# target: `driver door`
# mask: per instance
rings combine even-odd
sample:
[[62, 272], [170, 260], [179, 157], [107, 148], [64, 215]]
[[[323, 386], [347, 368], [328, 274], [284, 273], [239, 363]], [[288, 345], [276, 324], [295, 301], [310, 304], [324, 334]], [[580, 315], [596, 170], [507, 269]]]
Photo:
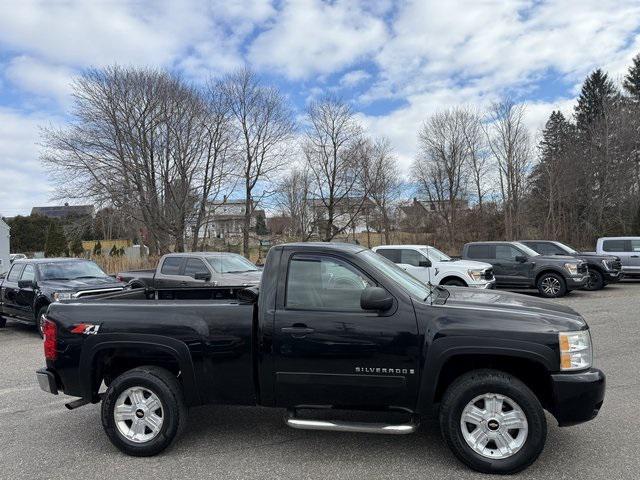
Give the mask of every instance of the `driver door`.
[[531, 266], [530, 262], [520, 262], [515, 259], [519, 256], [527, 256], [514, 246], [507, 244], [497, 244], [495, 247], [495, 261], [494, 266], [500, 267], [494, 270], [498, 281], [503, 284], [520, 285], [528, 285], [528, 272]]
[[274, 331], [274, 344], [277, 405], [284, 407], [306, 405], [331, 405], [344, 407], [389, 406], [412, 407], [417, 389], [418, 359], [411, 354], [419, 350], [416, 319], [414, 315], [399, 315], [395, 306], [388, 312], [363, 311], [360, 307], [360, 296], [365, 287], [377, 285], [374, 280], [350, 262], [328, 254], [309, 254], [293, 253], [287, 261], [287, 272], [283, 298], [279, 298], [275, 314]]

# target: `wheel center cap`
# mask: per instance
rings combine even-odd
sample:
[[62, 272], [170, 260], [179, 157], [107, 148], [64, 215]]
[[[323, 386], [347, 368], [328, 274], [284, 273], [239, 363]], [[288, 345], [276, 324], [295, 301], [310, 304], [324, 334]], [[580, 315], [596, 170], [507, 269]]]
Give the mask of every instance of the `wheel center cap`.
[[144, 416], [145, 415], [143, 410], [141, 409], [137, 409], [135, 413], [137, 418], [143, 418]]
[[498, 429], [499, 427], [500, 426], [498, 421], [494, 419], [490, 419], [487, 423], [487, 427], [491, 430], [494, 431]]

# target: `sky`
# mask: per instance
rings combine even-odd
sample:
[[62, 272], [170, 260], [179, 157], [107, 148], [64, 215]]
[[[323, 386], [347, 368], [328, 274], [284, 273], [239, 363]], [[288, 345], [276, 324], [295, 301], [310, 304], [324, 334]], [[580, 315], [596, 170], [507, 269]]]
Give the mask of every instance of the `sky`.
[[0, 216], [28, 215], [32, 206], [55, 204], [53, 186], [40, 162], [40, 128], [68, 123], [72, 105], [71, 82], [85, 68], [113, 65], [166, 67], [196, 84], [248, 65], [265, 81], [280, 88], [300, 115], [310, 101], [330, 92], [350, 103], [371, 135], [389, 137], [405, 174], [416, 156], [418, 128], [435, 111], [456, 106], [483, 108], [505, 95], [527, 105], [527, 124], [535, 136], [554, 108], [569, 114], [583, 79], [595, 68], [603, 68], [615, 79], [620, 79], [640, 49], [640, 0], [561, 0], [555, 1], [495, 0], [400, 1], [374, 0], [165, 0], [144, 1], [0, 0]]

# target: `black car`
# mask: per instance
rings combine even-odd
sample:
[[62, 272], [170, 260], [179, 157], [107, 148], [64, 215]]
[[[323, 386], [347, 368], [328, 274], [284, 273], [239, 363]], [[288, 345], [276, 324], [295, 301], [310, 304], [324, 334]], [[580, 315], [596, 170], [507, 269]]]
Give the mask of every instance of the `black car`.
[[44, 314], [51, 303], [63, 300], [120, 291], [124, 288], [125, 284], [106, 274], [97, 264], [89, 260], [69, 258], [48, 258], [44, 259], [23, 259], [14, 261], [10, 270], [0, 284], [0, 314], [5, 317], [9, 317], [25, 323], [35, 324], [42, 336], [42, 325]]
[[[592, 366], [591, 335], [586, 321], [569, 307], [514, 293], [456, 287], [427, 286], [382, 256], [360, 246], [331, 243], [302, 243], [271, 247], [260, 286], [240, 291], [236, 300], [165, 300], [152, 289], [134, 289], [111, 295], [52, 304], [46, 316], [44, 348], [47, 367], [36, 372], [42, 390], [78, 397], [66, 405], [71, 409], [101, 401], [101, 424], [112, 443], [124, 453], [137, 456], [156, 455], [170, 445], [184, 428], [189, 405], [218, 404], [287, 408], [286, 424], [293, 428], [386, 434], [409, 434], [417, 430], [421, 416], [438, 415], [443, 438], [457, 457], [472, 468], [489, 473], [514, 473], [531, 465], [542, 451], [547, 433], [546, 408], [563, 427], [594, 419], [605, 400], [605, 375]], [[357, 415], [331, 419], [331, 409], [359, 411]], [[93, 456], [90, 445], [82, 454]], [[304, 453], [313, 461], [314, 451]], [[427, 454], [424, 472], [429, 471]]]
[[611, 255], [600, 255], [593, 253], [580, 252], [558, 241], [540, 240], [521, 240], [519, 242], [529, 247], [542, 255], [551, 256], [555, 255], [568, 256], [584, 261], [587, 265], [589, 270], [589, 279], [585, 287], [586, 290], [599, 290], [603, 288], [608, 284], [618, 282], [622, 277], [622, 265], [619, 257]]
[[481, 261], [493, 264], [496, 281], [496, 287], [509, 288], [536, 288], [543, 297], [554, 298], [563, 296], [571, 290], [583, 288], [589, 279], [587, 264], [583, 261], [568, 255], [562, 256], [551, 256], [541, 255], [527, 246], [519, 242], [497, 241], [490, 242], [477, 242], [469, 243], [464, 246], [462, 258]]

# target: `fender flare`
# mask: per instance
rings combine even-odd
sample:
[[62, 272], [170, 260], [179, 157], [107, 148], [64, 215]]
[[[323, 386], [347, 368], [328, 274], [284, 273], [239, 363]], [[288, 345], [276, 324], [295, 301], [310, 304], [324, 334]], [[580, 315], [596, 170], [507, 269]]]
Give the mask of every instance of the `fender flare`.
[[184, 342], [168, 337], [151, 334], [129, 334], [107, 333], [88, 337], [83, 346], [79, 363], [80, 369], [79, 374], [82, 393], [82, 398], [94, 400], [92, 389], [94, 378], [94, 360], [101, 351], [112, 348], [123, 349], [130, 349], [143, 348], [161, 351], [170, 355], [177, 360], [180, 370], [186, 404], [192, 406], [202, 404], [197, 385], [195, 371], [190, 350]]
[[451, 359], [457, 356], [468, 355], [496, 355], [528, 360], [538, 363], [549, 372], [557, 371], [558, 367], [557, 353], [544, 344], [523, 341], [489, 337], [464, 337], [439, 338], [428, 348], [423, 367], [416, 410], [420, 413], [428, 413], [436, 403], [435, 396], [440, 379], [440, 375], [445, 364]]
[[566, 284], [566, 279], [567, 273], [561, 267], [553, 266], [544, 266], [537, 269], [534, 269], [533, 274], [532, 282], [534, 286], [537, 286], [537, 281], [539, 276], [544, 273], [548, 272], [552, 272], [562, 277], [563, 280]]

